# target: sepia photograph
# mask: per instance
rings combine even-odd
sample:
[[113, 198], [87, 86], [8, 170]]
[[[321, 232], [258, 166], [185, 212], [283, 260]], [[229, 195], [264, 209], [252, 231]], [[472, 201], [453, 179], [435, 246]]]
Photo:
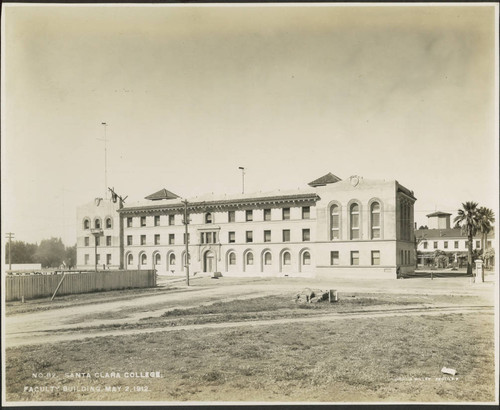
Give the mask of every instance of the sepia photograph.
[[41, 3], [3, 2], [1, 20], [1, 76], [2, 406], [152, 406], [420, 404], [424, 405], [499, 405], [499, 264], [498, 260], [499, 160], [499, 7], [496, 2], [416, 3], [285, 2], [247, 3]]

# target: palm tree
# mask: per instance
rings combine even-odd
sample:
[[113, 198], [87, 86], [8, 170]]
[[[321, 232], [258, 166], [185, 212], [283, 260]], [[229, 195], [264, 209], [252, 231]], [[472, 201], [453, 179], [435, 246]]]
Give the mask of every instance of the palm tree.
[[478, 211], [479, 213], [479, 229], [482, 235], [481, 242], [482, 240], [482, 247], [483, 259], [485, 259], [484, 254], [485, 254], [488, 234], [492, 231], [494, 225], [492, 225], [495, 221], [495, 216], [493, 211], [489, 208], [484, 207], [480, 207]]
[[479, 218], [478, 205], [476, 202], [472, 202], [468, 202], [462, 203], [462, 209], [458, 209], [458, 215], [454, 218], [454, 222], [458, 223], [463, 233], [467, 235], [468, 239], [468, 253], [467, 274], [472, 276], [472, 251], [473, 239], [477, 232], [479, 228]]

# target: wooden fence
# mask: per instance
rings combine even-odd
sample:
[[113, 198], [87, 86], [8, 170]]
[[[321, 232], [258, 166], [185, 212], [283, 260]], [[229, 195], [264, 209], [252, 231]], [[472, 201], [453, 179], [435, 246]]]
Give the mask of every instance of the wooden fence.
[[[63, 295], [123, 289], [130, 288], [144, 288], [156, 286], [156, 270], [124, 270], [122, 271], [105, 271], [73, 273], [66, 273], [61, 285], [57, 292], [57, 295]], [[56, 275], [36, 275], [14, 276], [6, 276], [5, 291], [5, 301], [20, 300], [24, 295], [24, 299], [29, 299], [52, 296], [64, 275], [58, 274]]]

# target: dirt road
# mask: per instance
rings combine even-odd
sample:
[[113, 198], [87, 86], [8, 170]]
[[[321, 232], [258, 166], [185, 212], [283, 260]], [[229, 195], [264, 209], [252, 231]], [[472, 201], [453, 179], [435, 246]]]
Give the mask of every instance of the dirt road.
[[[305, 318], [278, 319], [265, 321], [241, 322], [181, 326], [170, 329], [165, 328], [149, 329], [107, 330], [95, 331], [87, 328], [97, 326], [110, 327], [122, 324], [133, 324], [144, 318], [159, 316], [167, 310], [177, 308], [189, 308], [221, 301], [258, 297], [288, 293], [292, 295], [297, 291], [306, 287], [336, 288], [346, 292], [362, 291], [390, 293], [437, 294], [462, 294], [478, 296], [477, 306], [462, 307], [459, 311], [456, 307], [446, 306], [435, 306], [431, 309], [423, 304], [415, 310], [409, 309], [387, 310], [380, 312], [365, 312], [365, 315], [397, 315], [463, 313], [493, 310], [485, 306], [485, 300], [492, 300], [492, 285], [487, 283], [482, 286], [471, 286], [467, 279], [451, 279], [430, 281], [426, 279], [391, 281], [368, 281], [358, 282], [337, 280], [330, 282], [293, 278], [288, 279], [240, 281], [234, 279], [223, 281], [215, 281], [203, 276], [192, 281], [192, 286], [186, 287], [180, 279], [160, 278], [160, 285], [175, 285], [170, 291], [153, 295], [143, 294], [122, 300], [87, 304], [83, 306], [71, 306], [70, 302], [62, 308], [6, 316], [4, 321], [6, 346], [11, 347], [23, 345], [82, 339], [89, 337], [130, 334], [186, 329], [199, 329], [207, 327], [252, 326], [277, 323], [289, 323], [307, 320], [313, 321], [320, 320], [331, 321], [359, 317], [359, 314], [334, 314]], [[71, 332], [67, 331], [76, 328], [80, 330]]]

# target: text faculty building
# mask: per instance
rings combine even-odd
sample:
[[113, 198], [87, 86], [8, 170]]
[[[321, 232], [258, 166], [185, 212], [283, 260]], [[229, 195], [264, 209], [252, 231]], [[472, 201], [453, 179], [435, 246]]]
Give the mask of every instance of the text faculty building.
[[343, 180], [330, 173], [310, 183], [303, 189], [292, 191], [278, 191], [262, 194], [214, 195], [187, 199], [188, 235], [186, 239], [184, 221], [185, 203], [176, 195], [164, 189], [146, 197], [146, 201], [120, 206], [120, 201], [95, 200], [77, 209], [77, 269], [93, 269], [97, 261], [98, 269], [155, 269], [161, 274], [181, 274], [185, 272], [187, 239], [188, 243], [190, 272], [219, 272], [223, 275], [255, 276], [326, 276], [396, 278], [397, 272], [406, 273], [414, 271], [415, 264], [414, 219], [414, 203], [416, 199], [411, 191], [394, 180], [370, 180], [355, 176]]

